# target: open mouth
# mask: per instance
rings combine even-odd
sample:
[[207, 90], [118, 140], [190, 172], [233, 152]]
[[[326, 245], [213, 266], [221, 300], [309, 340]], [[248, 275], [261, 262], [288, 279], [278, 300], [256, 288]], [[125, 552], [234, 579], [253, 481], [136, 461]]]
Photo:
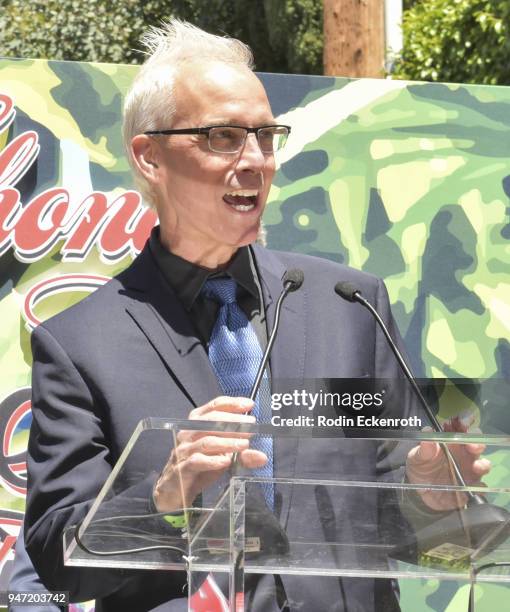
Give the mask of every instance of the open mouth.
[[247, 212], [252, 210], [257, 206], [258, 190], [250, 189], [240, 189], [228, 193], [223, 196], [223, 200], [230, 206], [239, 212]]

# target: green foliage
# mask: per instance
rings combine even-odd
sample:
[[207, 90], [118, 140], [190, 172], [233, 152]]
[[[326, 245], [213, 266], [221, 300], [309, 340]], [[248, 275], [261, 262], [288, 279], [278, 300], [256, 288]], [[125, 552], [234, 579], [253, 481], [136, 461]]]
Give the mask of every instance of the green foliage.
[[420, 0], [404, 13], [403, 27], [404, 33], [404, 51], [401, 61], [397, 62], [393, 76], [403, 79], [490, 84], [510, 84], [510, 0]]
[[100, 0], [3, 0], [0, 11], [0, 54], [10, 57], [38, 57], [54, 59], [135, 63], [140, 60], [141, 55], [133, 50], [133, 43], [143, 29], [143, 17], [138, 0], [124, 0], [120, 2], [111, 2]]
[[247, 42], [254, 50], [258, 71], [322, 74], [322, 0], [149, 0], [143, 3], [138, 0], [118, 0], [114, 2], [107, 0], [0, 0], [0, 55], [11, 57], [37, 57], [53, 59], [123, 63], [142, 63], [143, 55], [138, 51], [140, 35], [151, 25], [157, 25], [165, 18], [176, 16], [189, 21], [215, 34], [227, 34]]
[[281, 72], [290, 72], [322, 74], [323, 70], [322, 58], [323, 46], [322, 1], [312, 0], [286, 0], [282, 1], [264, 0], [264, 9], [268, 26], [270, 46], [279, 52], [286, 61], [289, 70], [282, 64]]

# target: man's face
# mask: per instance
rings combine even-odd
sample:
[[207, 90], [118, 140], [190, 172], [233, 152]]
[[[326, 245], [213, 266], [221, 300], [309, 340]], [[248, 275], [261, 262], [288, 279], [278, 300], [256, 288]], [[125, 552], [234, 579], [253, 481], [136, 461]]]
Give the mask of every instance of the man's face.
[[[255, 134], [249, 134], [242, 151], [234, 154], [217, 153], [209, 150], [206, 135], [157, 136], [158, 158], [157, 178], [158, 206], [163, 244], [177, 255], [206, 267], [214, 268], [228, 261], [239, 246], [250, 244], [256, 239], [275, 168], [274, 155], [261, 152]], [[246, 68], [214, 62], [188, 65], [181, 73], [175, 85], [177, 113], [171, 129], [203, 127], [214, 125], [235, 125], [254, 127], [275, 123], [264, 88], [254, 74]]]

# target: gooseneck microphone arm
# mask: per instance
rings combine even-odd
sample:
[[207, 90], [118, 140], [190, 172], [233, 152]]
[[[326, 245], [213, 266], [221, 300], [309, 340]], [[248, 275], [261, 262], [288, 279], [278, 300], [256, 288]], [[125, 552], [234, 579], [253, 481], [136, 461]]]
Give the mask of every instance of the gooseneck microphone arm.
[[[418, 546], [423, 551], [432, 550], [448, 541], [472, 551], [469, 557], [472, 573], [468, 612], [474, 612], [474, 585], [479, 571], [498, 566], [509, 566], [510, 562], [487, 563], [477, 568], [476, 563], [481, 556], [489, 553], [507, 540], [510, 528], [510, 513], [505, 509], [488, 502], [485, 498], [468, 490], [466, 506], [443, 516], [427, 527], [421, 529], [393, 549], [392, 556], [407, 562], [416, 563], [416, 550]], [[335, 287], [335, 292], [344, 299], [359, 303], [369, 310], [382, 330], [397, 360], [436, 431], [443, 432], [442, 427], [424, 398], [409, 368], [380, 316], [370, 302], [364, 298], [359, 290], [349, 282], [338, 282]], [[446, 445], [440, 444], [459, 484], [467, 486], [455, 459]]]
[[283, 279], [283, 290], [280, 295], [276, 304], [275, 315], [273, 326], [268, 342], [257, 372], [249, 397], [249, 399], [254, 400], [257, 394], [274, 342], [276, 338], [280, 320], [281, 308], [284, 300], [288, 294], [299, 289], [304, 281], [304, 273], [299, 269], [292, 269], [285, 272]]
[[[259, 365], [257, 373], [250, 392], [249, 399], [254, 400], [259, 389], [263, 376], [276, 336], [278, 330], [280, 319], [281, 308], [284, 300], [288, 294], [299, 289], [304, 281], [304, 274], [302, 270], [298, 269], [292, 269], [285, 272], [282, 281], [283, 285], [283, 289], [277, 301], [275, 312], [275, 317], [272, 330], [265, 350], [263, 356]], [[232, 459], [232, 468], [235, 472], [238, 462], [238, 453], [234, 453]]]
[[442, 428], [434, 413], [429, 406], [424, 397], [412, 373], [406, 363], [402, 355], [395, 344], [384, 322], [377, 311], [367, 299], [363, 297], [360, 291], [347, 282], [340, 282], [335, 285], [335, 293], [347, 300], [351, 302], [358, 302], [368, 309], [376, 320], [384, 334], [390, 347], [396, 358], [401, 368], [412, 386], [414, 391], [427, 415], [432, 422], [436, 431], [441, 432]]
[[[410, 369], [406, 363], [401, 353], [393, 340], [384, 322], [377, 311], [371, 303], [362, 295], [360, 290], [350, 283], [345, 281], [336, 283], [334, 290], [339, 296], [348, 301], [353, 302], [357, 302], [364, 306], [373, 316], [387, 339], [388, 343], [407, 379], [410, 383], [419, 401], [433, 425], [433, 427], [437, 433], [443, 432], [442, 427], [432, 410], [425, 399]], [[458, 465], [455, 459], [446, 445], [441, 446], [453, 470], [458, 483], [462, 486], [466, 487], [467, 485]], [[468, 495], [472, 504], [477, 504], [481, 505], [486, 503], [482, 497], [469, 491]]]

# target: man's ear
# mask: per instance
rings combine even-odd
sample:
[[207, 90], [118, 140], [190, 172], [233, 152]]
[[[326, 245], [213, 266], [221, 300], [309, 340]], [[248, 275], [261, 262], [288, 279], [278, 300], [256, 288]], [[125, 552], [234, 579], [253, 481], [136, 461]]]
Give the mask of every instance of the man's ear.
[[154, 139], [147, 135], [143, 134], [139, 134], [134, 137], [131, 142], [131, 149], [133, 160], [139, 171], [143, 175], [147, 181], [152, 182], [156, 179], [158, 168], [158, 155], [159, 149], [158, 144]]

